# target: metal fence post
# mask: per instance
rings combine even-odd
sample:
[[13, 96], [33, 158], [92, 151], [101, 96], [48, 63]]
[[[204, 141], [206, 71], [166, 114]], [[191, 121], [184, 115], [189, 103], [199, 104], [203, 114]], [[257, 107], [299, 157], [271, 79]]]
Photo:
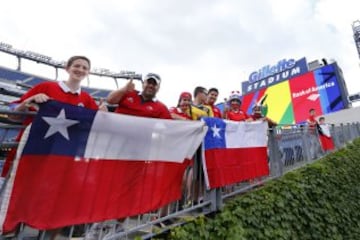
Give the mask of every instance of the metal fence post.
[[352, 142], [356, 137], [357, 135], [355, 123], [350, 123], [349, 126], [349, 128], [351, 140]]
[[274, 176], [280, 176], [284, 173], [283, 167], [283, 162], [282, 162], [278, 143], [276, 137], [277, 133], [276, 132], [276, 128], [272, 127], [274, 128], [268, 130], [268, 144], [269, 156], [270, 170], [270, 174]]
[[356, 129], [356, 133], [357, 135], [355, 136], [360, 137], [360, 123], [358, 122], [356, 123], [355, 124]]
[[340, 133], [341, 131], [340, 126], [334, 126], [334, 133], [333, 138], [335, 141], [335, 143], [336, 149], [340, 149], [342, 144], [341, 145]]
[[346, 126], [346, 132], [345, 130], [346, 134], [346, 142], [348, 142], [352, 140], [351, 138], [350, 123], [347, 123]]
[[341, 122], [340, 127], [340, 131], [341, 133], [340, 138], [341, 142], [341, 146], [344, 146], [346, 141], [345, 139], [344, 126]]
[[210, 200], [211, 204], [210, 205], [210, 211], [213, 212], [217, 211], [221, 209], [223, 205], [222, 195], [221, 194], [221, 190], [220, 188], [216, 188], [209, 191], [207, 195], [208, 199], [206, 200]]
[[311, 137], [308, 131], [309, 131], [309, 128], [306, 126], [302, 128], [302, 133], [303, 131], [302, 138], [304, 149], [305, 154], [306, 158], [306, 161], [311, 161], [313, 157], [311, 149], [312, 151], [311, 141], [310, 137]]

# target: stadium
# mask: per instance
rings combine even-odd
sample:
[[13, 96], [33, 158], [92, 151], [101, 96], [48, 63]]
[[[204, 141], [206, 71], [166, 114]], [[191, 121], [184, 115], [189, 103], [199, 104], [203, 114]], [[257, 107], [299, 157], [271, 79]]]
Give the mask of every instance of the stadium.
[[279, 74], [261, 79], [252, 83], [248, 81], [242, 83], [243, 99], [243, 107], [250, 115], [253, 105], [261, 102], [267, 109], [267, 116], [276, 122], [282, 124], [289, 124], [302, 123], [307, 119], [309, 109], [313, 107], [319, 115], [324, 115], [345, 109], [350, 107], [348, 93], [341, 69], [336, 62], [328, 64], [324, 58], [322, 64], [318, 61], [314, 61], [307, 64], [306, 59], [293, 60], [294, 64], [290, 69], [284, 70], [293, 74], [280, 74], [285, 78], [275, 79]]
[[[236, 178], [232, 179], [225, 175], [236, 175], [232, 172], [211, 178], [213, 173], [209, 172], [205, 174], [200, 168], [207, 160], [202, 161], [203, 155], [198, 151], [193, 160], [199, 163], [197, 176], [191, 179], [192, 183], [191, 194], [202, 196], [196, 199], [189, 198], [173, 201], [160, 209], [156, 208], [149, 211], [138, 211], [137, 215], [129, 214], [125, 219], [105, 221], [91, 217], [92, 221], [72, 221], [62, 226], [62, 238], [56, 239], [72, 239], [77, 231], [83, 239], [133, 239], [137, 236], [143, 239], [149, 239], [167, 232], [171, 226], [179, 226], [185, 224], [188, 218], [195, 218], [201, 215], [213, 214], [219, 210], [225, 201], [237, 195], [258, 187], [269, 181], [325, 156], [334, 150], [343, 148], [347, 144], [360, 136], [359, 115], [353, 114], [353, 118], [348, 119], [349, 124], [333, 125], [328, 129], [332, 137], [334, 148], [330, 151], [324, 149], [319, 140], [320, 136], [311, 129], [304, 126], [307, 118], [309, 109], [314, 108], [321, 116], [325, 115], [328, 122], [332, 115], [344, 111], [359, 111], [350, 104], [360, 99], [355, 95], [349, 96], [342, 70], [335, 61], [317, 60], [308, 63], [305, 58], [297, 59], [284, 59], [273, 65], [267, 65], [249, 75], [249, 81], [242, 83], [242, 109], [251, 115], [254, 105], [261, 105], [265, 116], [277, 122], [279, 126], [268, 131], [266, 123], [257, 123], [259, 127], [246, 137], [259, 140], [257, 133], [263, 128], [262, 145], [262, 161], [268, 172], [242, 173], [242, 178]], [[59, 73], [64, 67], [64, 62], [54, 60], [50, 57], [30, 51], [24, 51], [13, 48], [10, 44], [0, 43], [0, 51], [17, 59], [19, 64], [15, 70], [0, 65], [0, 114], [1, 160], [4, 160], [9, 151], [18, 145], [15, 139], [22, 126], [8, 118], [9, 114], [13, 113], [10, 107], [11, 103], [37, 84], [48, 81], [57, 81]], [[141, 80], [142, 76], [133, 72], [124, 71], [117, 73], [104, 69], [96, 69], [91, 71], [88, 81], [94, 76], [112, 79], [118, 87], [118, 80], [131, 78]], [[9, 238], [18, 239], [51, 239], [48, 228], [29, 228], [26, 221], [21, 226], [22, 231]], [[28, 73], [22, 71], [22, 61], [31, 61], [45, 65], [55, 70], [55, 75], [53, 79]], [[111, 90], [82, 86], [82, 90], [86, 91], [97, 101], [107, 97]], [[88, 238], [83, 234], [97, 230], [96, 238]], [[152, 134], [152, 138], [161, 140], [160, 133]], [[216, 124], [210, 135], [216, 136]], [[79, 165], [90, 161], [79, 159]], [[217, 183], [212, 183], [212, 179], [217, 179]], [[162, 124], [156, 129], [160, 132]], [[199, 188], [196, 184], [205, 185]], [[115, 106], [109, 106], [112, 111]]]

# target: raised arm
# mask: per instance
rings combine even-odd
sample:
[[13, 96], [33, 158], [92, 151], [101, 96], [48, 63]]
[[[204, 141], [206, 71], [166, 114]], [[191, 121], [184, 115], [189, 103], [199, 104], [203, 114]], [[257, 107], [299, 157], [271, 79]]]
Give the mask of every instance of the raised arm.
[[117, 90], [113, 91], [109, 94], [107, 98], [107, 102], [110, 104], [118, 104], [122, 98], [125, 94], [125, 93], [129, 91], [133, 91], [135, 88], [135, 84], [133, 83], [133, 79], [131, 79], [125, 86]]

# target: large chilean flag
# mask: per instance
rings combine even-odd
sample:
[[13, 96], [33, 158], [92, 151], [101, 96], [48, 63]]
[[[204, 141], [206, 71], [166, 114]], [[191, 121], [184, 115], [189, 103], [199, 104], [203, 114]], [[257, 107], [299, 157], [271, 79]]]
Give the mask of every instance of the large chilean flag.
[[41, 106], [29, 132], [24, 133], [11, 173], [1, 197], [0, 222], [1, 232], [12, 231], [21, 222], [38, 229], [51, 229], [69, 225], [121, 218], [147, 212], [158, 208], [180, 198], [182, 177], [187, 164], [184, 159], [191, 158], [203, 139], [207, 129], [202, 122], [165, 120], [144, 118], [90, 110], [79, 107], [51, 101]]
[[207, 184], [208, 188], [212, 188], [221, 187], [230, 184], [241, 182], [241, 181], [253, 179], [257, 177], [266, 176], [270, 173], [267, 160], [267, 122], [260, 121], [252, 122], [238, 122], [225, 120], [214, 118], [203, 118], [208, 127], [203, 146], [203, 163], [205, 175], [205, 180]]

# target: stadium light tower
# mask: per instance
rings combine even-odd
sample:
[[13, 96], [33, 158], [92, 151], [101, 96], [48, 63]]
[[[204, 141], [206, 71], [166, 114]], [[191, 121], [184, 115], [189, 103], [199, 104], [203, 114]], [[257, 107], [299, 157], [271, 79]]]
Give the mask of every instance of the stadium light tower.
[[360, 59], [360, 20], [357, 20], [353, 22], [352, 27], [353, 31], [353, 35], [356, 46], [358, 53]]

